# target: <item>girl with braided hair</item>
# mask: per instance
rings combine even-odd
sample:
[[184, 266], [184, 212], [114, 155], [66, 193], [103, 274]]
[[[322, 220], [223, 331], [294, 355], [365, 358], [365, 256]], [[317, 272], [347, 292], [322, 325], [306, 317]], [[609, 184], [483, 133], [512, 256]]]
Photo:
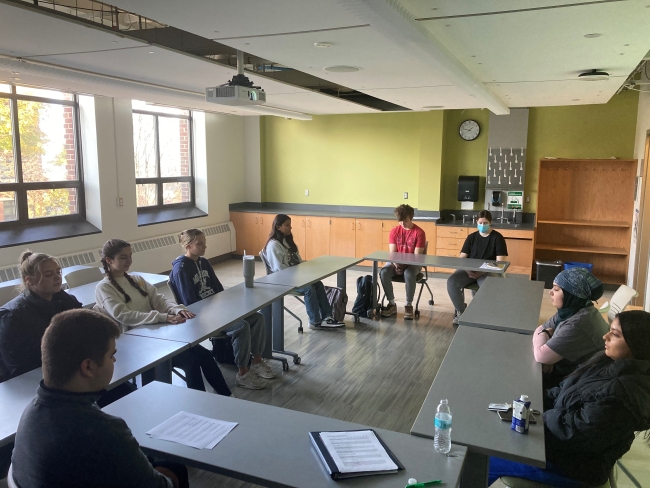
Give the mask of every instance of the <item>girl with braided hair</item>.
[[[132, 249], [129, 243], [120, 239], [111, 239], [103, 245], [101, 261], [105, 271], [105, 278], [96, 286], [96, 309], [115, 319], [126, 330], [134, 327], [159, 323], [180, 324], [196, 316], [183, 306], [168, 300], [155, 289], [155, 287], [137, 275], [131, 276], [127, 273], [132, 263]], [[172, 365], [184, 371], [188, 388], [205, 391], [201, 372], [218, 394], [230, 397], [231, 393], [216, 362], [209, 351], [202, 346], [198, 345], [172, 358]], [[144, 384], [153, 379], [148, 371], [143, 377]]]

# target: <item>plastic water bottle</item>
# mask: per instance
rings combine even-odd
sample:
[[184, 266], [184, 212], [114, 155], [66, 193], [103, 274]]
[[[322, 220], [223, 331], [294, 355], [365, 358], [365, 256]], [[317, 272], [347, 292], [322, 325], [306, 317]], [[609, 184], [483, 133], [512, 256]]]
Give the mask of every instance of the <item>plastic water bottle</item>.
[[450, 452], [451, 448], [452, 415], [447, 399], [442, 399], [437, 409], [434, 425], [435, 425], [434, 448], [436, 452], [446, 454]]

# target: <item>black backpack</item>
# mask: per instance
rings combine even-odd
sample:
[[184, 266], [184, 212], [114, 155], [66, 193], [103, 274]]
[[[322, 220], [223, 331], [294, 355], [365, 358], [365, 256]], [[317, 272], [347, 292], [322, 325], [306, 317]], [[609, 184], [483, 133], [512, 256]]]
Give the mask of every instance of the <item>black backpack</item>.
[[357, 278], [357, 296], [353, 305], [352, 312], [357, 314], [361, 317], [368, 317], [368, 312], [372, 310], [372, 275], [367, 275]]

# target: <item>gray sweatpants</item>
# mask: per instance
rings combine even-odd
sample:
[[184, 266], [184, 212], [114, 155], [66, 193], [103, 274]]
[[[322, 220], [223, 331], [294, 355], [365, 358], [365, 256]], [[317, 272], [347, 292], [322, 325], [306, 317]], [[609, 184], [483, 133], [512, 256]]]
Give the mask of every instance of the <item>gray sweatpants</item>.
[[456, 310], [462, 313], [465, 310], [466, 306], [464, 298], [464, 288], [474, 283], [478, 283], [479, 288], [484, 281], [491, 274], [487, 273], [476, 279], [470, 278], [465, 270], [455, 270], [450, 276], [447, 281], [447, 286], [448, 294]]
[[[406, 299], [407, 303], [412, 303], [416, 289], [417, 281], [417, 276], [421, 270], [421, 266], [407, 266], [403, 274], [406, 287]], [[393, 276], [397, 275], [395, 267], [392, 263], [386, 263], [380, 272], [380, 277], [385, 294], [389, 301], [394, 301], [394, 293], [392, 280]]]
[[264, 317], [261, 313], [257, 312], [236, 323], [226, 330], [226, 334], [231, 338], [236, 365], [240, 368], [248, 366], [251, 354], [256, 355], [261, 355], [264, 349], [266, 338], [265, 322]]

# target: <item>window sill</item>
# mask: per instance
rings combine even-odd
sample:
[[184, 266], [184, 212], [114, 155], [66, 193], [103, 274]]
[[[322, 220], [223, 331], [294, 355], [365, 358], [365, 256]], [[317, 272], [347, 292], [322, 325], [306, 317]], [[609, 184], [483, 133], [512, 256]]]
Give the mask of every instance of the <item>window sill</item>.
[[22, 245], [46, 241], [63, 239], [68, 238], [101, 233], [101, 230], [88, 222], [83, 220], [77, 221], [70, 221], [51, 223], [46, 223], [32, 224], [28, 226], [13, 227], [0, 229], [0, 248]]
[[160, 209], [148, 209], [138, 210], [138, 226], [145, 226], [169, 222], [189, 219], [203, 217], [209, 215], [196, 207], [180, 207], [182, 208]]

